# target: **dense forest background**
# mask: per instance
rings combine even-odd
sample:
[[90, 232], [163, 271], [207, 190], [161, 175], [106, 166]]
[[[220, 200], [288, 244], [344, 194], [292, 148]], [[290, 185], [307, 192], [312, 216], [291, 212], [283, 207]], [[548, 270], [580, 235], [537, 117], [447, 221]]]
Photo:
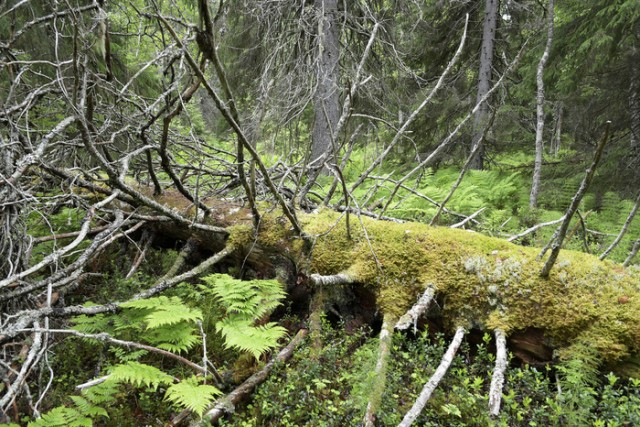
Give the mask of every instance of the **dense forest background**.
[[637, 255], [640, 243], [640, 79], [640, 3], [636, 0], [467, 0], [455, 1], [223, 0], [45, 1], [0, 1], [0, 423], [23, 425], [179, 425], [216, 422], [220, 425], [434, 425], [640, 425], [640, 275]]

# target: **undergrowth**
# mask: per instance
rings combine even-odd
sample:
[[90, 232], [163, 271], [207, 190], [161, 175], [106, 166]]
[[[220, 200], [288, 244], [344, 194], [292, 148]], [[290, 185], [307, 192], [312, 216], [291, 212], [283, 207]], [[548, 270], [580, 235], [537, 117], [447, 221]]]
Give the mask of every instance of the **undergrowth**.
[[[490, 336], [486, 334], [478, 345], [464, 342], [452, 365], [416, 422], [419, 426], [583, 426], [630, 426], [640, 424], [640, 380], [632, 379], [624, 381], [612, 374], [601, 376], [595, 370], [585, 370], [585, 361], [576, 359], [562, 362], [555, 368], [548, 366], [511, 365], [507, 370], [500, 418], [493, 420], [488, 416], [488, 392], [493, 368], [495, 350]], [[351, 334], [345, 333], [341, 326], [335, 328], [324, 321], [322, 335], [324, 347], [317, 358], [313, 358], [310, 344], [299, 350], [288, 364], [278, 366], [266, 382], [259, 387], [251, 400], [220, 426], [361, 426], [369, 394], [377, 352], [377, 340], [370, 338], [367, 330], [361, 330]], [[447, 336], [425, 331], [416, 336], [396, 334], [388, 370], [387, 383], [377, 421], [379, 426], [395, 426], [399, 423], [433, 373], [448, 345]]]

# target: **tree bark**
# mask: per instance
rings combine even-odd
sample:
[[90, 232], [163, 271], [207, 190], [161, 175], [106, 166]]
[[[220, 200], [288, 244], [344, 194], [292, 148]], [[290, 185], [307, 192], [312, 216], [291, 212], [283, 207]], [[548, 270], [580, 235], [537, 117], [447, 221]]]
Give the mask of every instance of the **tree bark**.
[[[494, 48], [495, 35], [499, 10], [499, 0], [486, 0], [483, 25], [482, 45], [480, 55], [477, 97], [477, 103], [488, 93], [491, 85]], [[485, 125], [488, 118], [489, 106], [485, 101], [480, 107], [474, 118], [474, 134], [472, 140], [471, 151], [480, 143]], [[484, 161], [484, 147], [479, 147], [477, 152], [471, 163], [471, 169], [478, 170], [482, 170]]]
[[339, 68], [339, 61], [340, 49], [339, 42], [340, 32], [338, 22], [338, 0], [315, 0], [314, 4], [319, 21], [318, 30], [318, 44], [319, 56], [317, 72], [317, 86], [314, 98], [314, 122], [312, 134], [312, 149], [309, 161], [312, 168], [323, 168], [321, 163], [325, 160], [333, 160], [335, 154], [335, 141], [333, 141], [333, 130], [337, 125], [340, 117]]
[[543, 76], [544, 72], [544, 68], [549, 56], [553, 39], [554, 23], [554, 0], [549, 0], [548, 9], [548, 24], [546, 45], [542, 56], [538, 64], [537, 71], [537, 118], [535, 144], [535, 154], [534, 169], [529, 204], [529, 208], [536, 208], [537, 206], [539, 189], [540, 185], [543, 153], [544, 110], [544, 103], [545, 97]]

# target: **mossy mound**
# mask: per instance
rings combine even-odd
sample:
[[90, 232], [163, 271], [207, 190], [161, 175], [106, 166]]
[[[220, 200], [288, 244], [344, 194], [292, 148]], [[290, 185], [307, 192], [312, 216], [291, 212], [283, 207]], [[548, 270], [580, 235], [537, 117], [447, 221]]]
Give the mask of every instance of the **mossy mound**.
[[[300, 216], [305, 232], [316, 237], [309, 256], [296, 250], [298, 261], [308, 272], [328, 275], [346, 272], [364, 286], [372, 286], [378, 297], [378, 306], [384, 313], [398, 316], [407, 311], [429, 284], [437, 287], [442, 316], [450, 328], [460, 325], [488, 330], [502, 328], [508, 333], [533, 327], [543, 331], [547, 345], [561, 349], [571, 348], [572, 343], [582, 342], [596, 349], [603, 362], [616, 364], [640, 353], [640, 274], [637, 270], [625, 269], [615, 263], [599, 261], [595, 256], [572, 251], [562, 251], [556, 265], [547, 280], [538, 275], [544, 262], [536, 260], [540, 249], [522, 247], [505, 241], [462, 230], [432, 227], [417, 223], [398, 224], [351, 216], [350, 239], [347, 235], [345, 216], [328, 210], [317, 214]], [[262, 233], [260, 240], [273, 244], [273, 239]]]

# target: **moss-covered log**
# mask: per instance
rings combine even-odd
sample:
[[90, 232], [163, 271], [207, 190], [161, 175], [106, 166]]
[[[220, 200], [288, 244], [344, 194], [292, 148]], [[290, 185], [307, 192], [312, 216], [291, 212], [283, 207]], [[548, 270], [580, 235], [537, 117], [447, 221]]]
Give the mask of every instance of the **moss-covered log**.
[[316, 214], [300, 215], [300, 221], [310, 239], [295, 238], [286, 220], [275, 214], [264, 216], [260, 232], [256, 238], [249, 224], [233, 226], [230, 238], [251, 258], [257, 258], [250, 254], [258, 248], [260, 255], [273, 254], [287, 258], [296, 267], [299, 276], [345, 274], [357, 284], [376, 294], [378, 309], [383, 313], [399, 317], [411, 307], [429, 284], [435, 284], [440, 310], [438, 315], [451, 332], [460, 324], [471, 330], [492, 331], [499, 328], [512, 337], [509, 344], [538, 359], [551, 357], [551, 349], [560, 349], [560, 355], [569, 355], [573, 343], [584, 342], [596, 349], [602, 361], [612, 367], [631, 368], [640, 350], [640, 272], [636, 269], [626, 269], [615, 263], [598, 260], [596, 256], [570, 251], [562, 251], [558, 261], [548, 278], [540, 277], [543, 262], [536, 260], [537, 249], [518, 246], [502, 240], [467, 231], [432, 227], [417, 223], [398, 224], [362, 218], [361, 226], [351, 228], [351, 239], [347, 234], [344, 220], [337, 212], [326, 211]]

